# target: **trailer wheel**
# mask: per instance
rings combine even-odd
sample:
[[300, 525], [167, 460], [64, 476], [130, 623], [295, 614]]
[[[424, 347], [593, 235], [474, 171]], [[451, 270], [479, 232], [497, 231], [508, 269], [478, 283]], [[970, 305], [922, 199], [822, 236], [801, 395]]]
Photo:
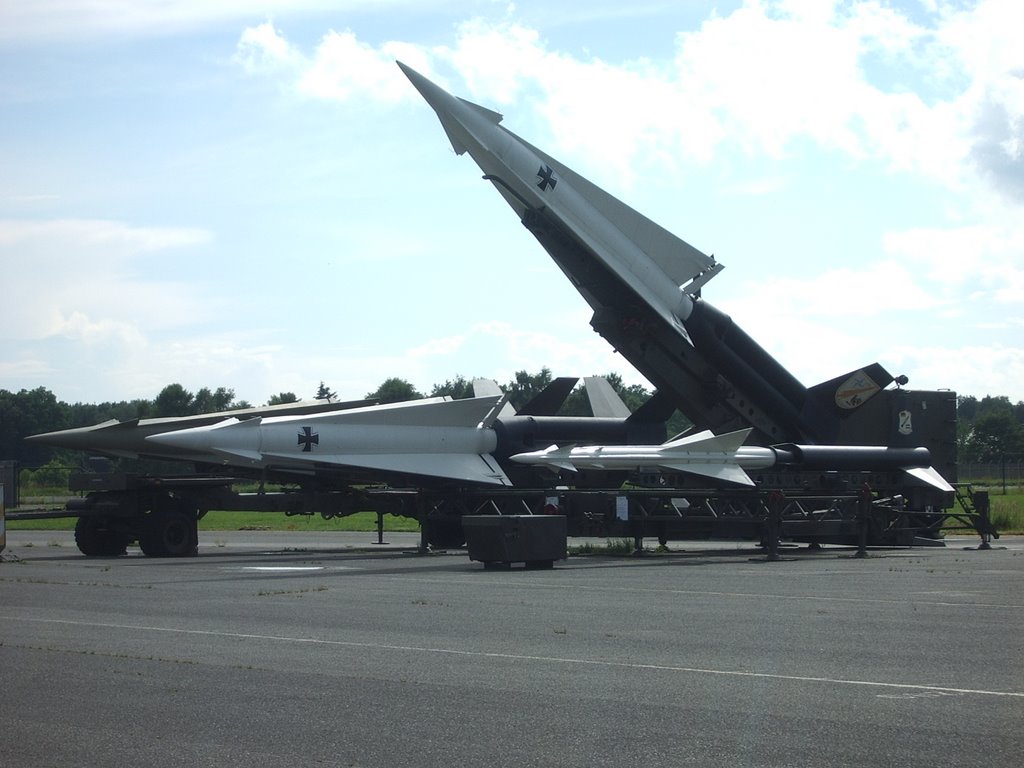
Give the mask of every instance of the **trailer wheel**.
[[78, 518], [75, 528], [75, 542], [82, 554], [94, 557], [111, 557], [125, 554], [128, 542], [128, 537], [124, 532], [117, 529], [109, 518], [102, 516], [89, 515]]
[[138, 538], [139, 547], [145, 555], [152, 557], [183, 557], [196, 555], [198, 548], [197, 518], [180, 508], [153, 509], [144, 520]]

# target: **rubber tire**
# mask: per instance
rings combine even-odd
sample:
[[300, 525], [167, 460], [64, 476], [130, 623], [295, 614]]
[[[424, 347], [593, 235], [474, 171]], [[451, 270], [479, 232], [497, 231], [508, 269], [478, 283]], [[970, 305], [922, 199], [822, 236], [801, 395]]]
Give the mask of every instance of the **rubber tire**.
[[176, 509], [165, 509], [152, 511], [144, 520], [138, 538], [139, 547], [145, 555], [152, 557], [181, 557], [196, 556], [198, 548], [197, 518], [184, 511]]
[[79, 517], [75, 527], [75, 542], [82, 554], [91, 557], [112, 557], [125, 555], [129, 537], [111, 525], [110, 520], [106, 517], [90, 515]]

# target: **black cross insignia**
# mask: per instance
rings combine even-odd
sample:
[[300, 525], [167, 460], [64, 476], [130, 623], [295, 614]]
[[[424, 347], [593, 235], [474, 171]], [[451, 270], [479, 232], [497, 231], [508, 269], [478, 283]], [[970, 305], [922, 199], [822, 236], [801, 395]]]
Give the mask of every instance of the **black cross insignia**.
[[549, 166], [545, 165], [540, 167], [537, 174], [540, 179], [539, 183], [537, 185], [542, 191], [546, 191], [549, 187], [552, 189], [556, 186], [557, 180], [554, 176], [554, 170]]
[[298, 433], [298, 445], [303, 445], [302, 452], [311, 452], [313, 444], [319, 445], [319, 436], [317, 433], [313, 433], [311, 427], [306, 426], [302, 428], [302, 432]]

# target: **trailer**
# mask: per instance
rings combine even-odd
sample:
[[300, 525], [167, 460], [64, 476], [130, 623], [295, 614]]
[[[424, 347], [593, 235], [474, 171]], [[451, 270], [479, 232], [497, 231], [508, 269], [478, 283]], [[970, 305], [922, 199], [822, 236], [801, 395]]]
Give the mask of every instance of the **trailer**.
[[197, 554], [199, 521], [211, 510], [245, 511], [338, 518], [365, 511], [376, 513], [379, 527], [387, 514], [416, 520], [421, 525], [421, 552], [462, 547], [467, 542], [463, 519], [485, 516], [560, 516], [567, 537], [631, 538], [638, 542], [655, 537], [662, 545], [675, 540], [716, 539], [758, 541], [772, 556], [782, 540], [812, 544], [838, 544], [852, 546], [942, 546], [942, 529], [952, 524], [978, 534], [984, 547], [998, 534], [989, 521], [987, 495], [959, 486], [956, 502], [948, 508], [921, 508], [910, 503], [910, 496], [885, 491], [894, 479], [870, 473], [831, 473], [786, 484], [779, 478], [749, 490], [665, 485], [662, 477], [652, 486], [629, 484], [612, 488], [353, 487], [336, 489], [294, 487], [271, 490], [240, 491], [235, 488], [253, 483], [250, 478], [215, 474], [151, 475], [82, 473], [71, 476], [70, 489], [85, 495], [71, 499], [63, 511], [48, 516], [77, 517], [75, 540], [83, 555], [106, 557], [122, 555], [133, 542], [149, 557], [185, 557]]

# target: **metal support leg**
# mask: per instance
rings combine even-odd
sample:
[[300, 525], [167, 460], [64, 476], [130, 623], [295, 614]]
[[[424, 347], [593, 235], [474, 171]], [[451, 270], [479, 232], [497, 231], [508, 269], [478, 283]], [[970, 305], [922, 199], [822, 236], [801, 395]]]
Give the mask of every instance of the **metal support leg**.
[[779, 551], [781, 527], [782, 510], [786, 500], [781, 493], [774, 491], [769, 496], [767, 502], [767, 511], [765, 537], [765, 544], [767, 551], [767, 561], [772, 562], [778, 562], [781, 558]]
[[416, 500], [416, 506], [417, 516], [420, 526], [420, 542], [418, 552], [422, 555], [429, 554], [429, 547], [427, 535], [427, 523], [424, 509], [425, 505], [424, 501], [421, 495], [417, 493]]
[[858, 538], [858, 546], [855, 557], [860, 558], [867, 558], [867, 545], [870, 517], [872, 495], [869, 487], [865, 485], [860, 494], [856, 519]]
[[990, 500], [988, 491], [978, 491], [973, 494], [975, 507], [979, 514], [980, 518], [979, 532], [982, 541], [978, 548], [980, 550], [991, 550], [992, 527], [990, 519]]

